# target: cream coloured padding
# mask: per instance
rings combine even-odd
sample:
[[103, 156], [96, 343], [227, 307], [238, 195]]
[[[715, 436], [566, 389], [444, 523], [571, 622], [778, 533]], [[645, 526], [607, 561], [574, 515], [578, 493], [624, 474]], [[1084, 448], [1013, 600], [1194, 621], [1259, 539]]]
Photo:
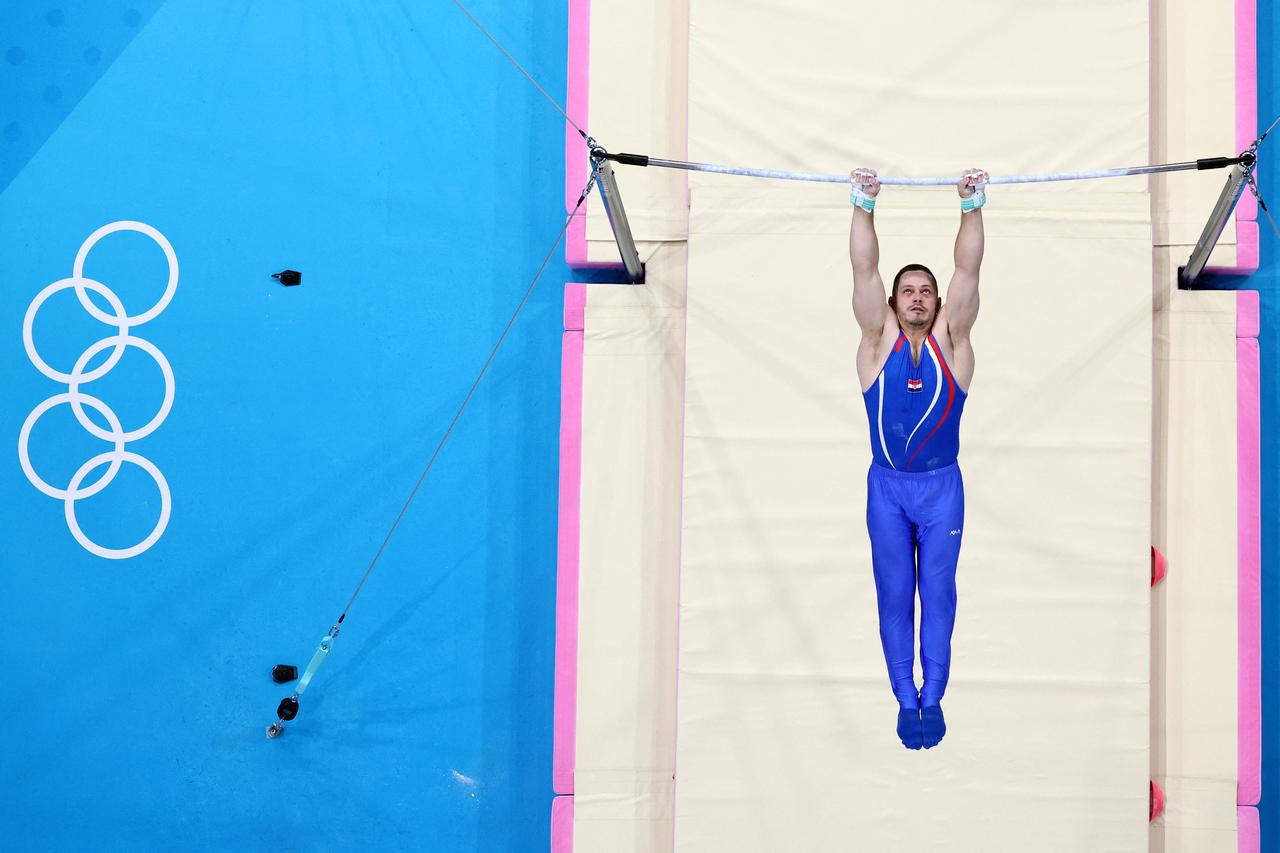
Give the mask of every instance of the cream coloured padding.
[[[988, 214], [982, 314], [974, 334], [978, 365], [961, 433], [967, 512], [945, 742], [928, 752], [906, 752], [894, 734], [895, 709], [881, 652], [864, 516], [869, 433], [853, 365], [857, 333], [849, 303], [848, 202], [791, 187], [695, 188], [690, 246], [676, 815], [676, 850], [773, 850], [892, 849], [906, 839], [951, 850], [1132, 851], [1145, 845], [1148, 766], [1151, 276], [1149, 201], [1142, 193], [1085, 199], [1053, 193], [1009, 193]], [[954, 199], [927, 192], [885, 193], [877, 214], [884, 270], [915, 260], [932, 263], [945, 283], [957, 214]]]
[[[878, 647], [865, 553], [831, 569], [824, 555], [861, 539], [867, 431], [854, 379], [838, 389], [796, 369], [839, 356], [842, 381], [852, 370], [845, 233], [838, 189], [809, 187], [793, 197], [773, 183], [695, 174], [694, 208], [714, 232], [692, 237], [692, 292], [709, 286], [731, 295], [703, 304], [688, 333], [695, 347], [717, 341], [739, 384], [721, 390], [691, 353], [686, 501], [710, 511], [687, 518], [685, 535], [746, 564], [762, 542], [787, 568], [742, 591], [739, 578], [686, 559], [683, 644], [688, 659], [680, 685], [679, 849], [878, 849], [882, 833], [923, 840], [937, 818], [920, 806], [941, 803], [964, 814], [931, 836], [952, 849], [1138, 849], [1146, 836], [1146, 761], [1215, 783], [1172, 791], [1162, 837], [1196, 813], [1222, 829], [1221, 758], [1231, 758], [1220, 703], [1207, 741], [1189, 711], [1180, 736], [1152, 705], [1163, 731], [1148, 755], [1146, 529], [1134, 519], [1149, 511], [1162, 541], [1164, 472], [1134, 465], [1151, 440], [1134, 432], [1138, 409], [1151, 412], [1150, 303], [1129, 302], [1150, 280], [1150, 242], [1177, 244], [1156, 262], [1183, 263], [1225, 175], [1215, 172], [1146, 179], [993, 191], [975, 386], [962, 435], [969, 510], [945, 748], [970, 739], [1007, 738], [964, 761], [940, 750], [907, 754], [892, 741], [892, 706]], [[592, 8], [591, 130], [614, 148], [744, 165], [831, 171], [862, 163], [902, 174], [947, 173], [973, 164], [1004, 172], [1103, 167], [1231, 153], [1231, 3], [1142, 2], [967, 10], [935, 1], [910, 7], [703, 0], [695, 5], [601, 1]], [[674, 748], [674, 672], [675, 602], [671, 519], [656, 522], [641, 489], [670, 496], [665, 479], [638, 486], [633, 474], [642, 456], [654, 477], [681, 470], [666, 430], [679, 427], [670, 386], [656, 393], [652, 365], [673, 358], [664, 344], [628, 353], [629, 342], [651, 337], [657, 306], [671, 307], [661, 245], [685, 211], [683, 175], [618, 167], [624, 195], [658, 294], [636, 311], [604, 300], [643, 300], [639, 293], [589, 297], [587, 354], [595, 305], [598, 346], [584, 405], [583, 565], [618, 566], [613, 590], [604, 576], [582, 608], [587, 649], [579, 679], [578, 789], [577, 851], [671, 849], [670, 768], [660, 756]], [[955, 222], [946, 193], [886, 192], [879, 215], [886, 262], [925, 256], [945, 271]], [[794, 385], [792, 409], [758, 399], [747, 413], [798, 431], [781, 441], [718, 406], [746, 405], [757, 387]], [[779, 625], [759, 618], [765, 599], [807, 647], [807, 669], [773, 666]], [[709, 664], [711, 654], [738, 642], [770, 666], [759, 672]], [[611, 261], [616, 252], [597, 206], [587, 224], [591, 258]], [[714, 539], [745, 510], [779, 512], [778, 531], [762, 523]], [[687, 592], [713, 586], [756, 599], [742, 611]], [[689, 53], [689, 138], [672, 130], [684, 117], [684, 46]], [[845, 712], [867, 695], [883, 705], [874, 720]], [[642, 561], [650, 576], [634, 574], [636, 542], [663, 539]], [[917, 785], [884, 775], [906, 755]], [[1234, 263], [1230, 225], [1212, 263]], [[1167, 266], [1156, 273], [1157, 303], [1171, 299]], [[1190, 673], [1173, 647], [1159, 667]], [[823, 291], [819, 316], [794, 299]], [[814, 719], [843, 736], [821, 743]], [[787, 505], [781, 487], [813, 492]], [[863, 729], [889, 742], [864, 750]], [[1131, 672], [1127, 679], [1100, 671], [1107, 662]], [[769, 307], [737, 304], [740, 289]], [[621, 499], [615, 492], [612, 465], [622, 467]], [[817, 573], [816, 589], [789, 584]], [[1210, 664], [1234, 672], [1234, 654]], [[1052, 333], [1020, 320], [1030, 312]], [[823, 831], [847, 831], [831, 846]], [[1064, 339], [1063, 325], [1089, 333]], [[645, 400], [625, 402], [627, 384]]]
[[[1152, 91], [1153, 105], [1152, 162], [1178, 162], [1213, 156], [1236, 155], [1235, 0], [1153, 0], [1152, 5]], [[1227, 178], [1225, 169], [1152, 177], [1154, 238], [1156, 246], [1177, 246], [1178, 263], [1185, 263]], [[1236, 234], [1234, 213], [1209, 261], [1216, 266], [1236, 265]]]
[[[852, 362], [857, 335], [849, 307], [848, 206], [839, 193], [792, 192], [776, 185], [729, 188], [714, 176], [692, 176], [676, 812], [676, 850], [844, 849], [890, 850], [906, 840], [953, 850], [1135, 850], [1146, 844], [1150, 615], [1146, 571], [1150, 526], [1151, 205], [1145, 178], [993, 191], [976, 347], [979, 362], [961, 436], [968, 509], [948, 707], [949, 738], [933, 751], [911, 753], [899, 745], [879, 640], [863, 512], [869, 437]], [[828, 4], [799, 11], [781, 0], [749, 4], [707, 0], [691, 7], [689, 159], [818, 171], [864, 164], [894, 174], [948, 174], [974, 165], [1005, 174], [1148, 162], [1148, 12], [1145, 0], [1066, 6], [999, 3], [978, 13], [949, 4]], [[958, 217], [954, 193], [885, 191], [878, 211], [884, 271], [921, 259], [945, 276]]]
[[[899, 175], [947, 175], [975, 165], [999, 173], [1052, 172], [1149, 163], [1148, 0], [1096, 0], [1072, 4], [1028, 3], [1000, 0], [973, 9], [938, 0], [910, 4], [830, 3], [796, 5], [786, 0], [700, 0], [692, 5], [689, 68], [689, 147], [692, 160], [807, 171], [838, 172], [863, 165]], [[1104, 194], [1144, 191], [1147, 179], [1136, 177], [1044, 186], [1043, 192]], [[723, 176], [694, 174], [692, 186], [723, 185]]]
[[[688, 0], [652, 0], [638, 3], [620, 0], [591, 0], [588, 111], [588, 131], [608, 150], [682, 159], [686, 149]], [[687, 233], [686, 179], [682, 172], [616, 165], [615, 170], [632, 232], [644, 261], [658, 248], [656, 243], [685, 240]], [[586, 227], [589, 260], [617, 262], [618, 252], [599, 195], [594, 192], [588, 201]]]
[[[1153, 535], [1169, 563], [1169, 577], [1153, 591], [1152, 776], [1166, 793], [1166, 812], [1152, 824], [1151, 853], [1191, 853], [1236, 850], [1237, 620], [1236, 294], [1232, 292], [1171, 292], [1158, 315], [1155, 354], [1156, 419], [1154, 468], [1158, 476]], [[1169, 282], [1176, 271], [1169, 249], [1161, 251], [1159, 269]]]
[[679, 544], [681, 400], [683, 376], [685, 254], [680, 244], [658, 251], [648, 265], [648, 285], [588, 287], [584, 326], [582, 467], [577, 719], [574, 817], [574, 850], [635, 853], [671, 850], [672, 798], [675, 746], [675, 642]]

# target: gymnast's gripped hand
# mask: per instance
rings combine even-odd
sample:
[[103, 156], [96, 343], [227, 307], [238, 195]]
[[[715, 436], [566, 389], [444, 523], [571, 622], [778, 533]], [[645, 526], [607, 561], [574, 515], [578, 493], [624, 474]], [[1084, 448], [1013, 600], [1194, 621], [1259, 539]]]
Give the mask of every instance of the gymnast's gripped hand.
[[964, 172], [957, 184], [957, 188], [960, 198], [965, 199], [972, 197], [977, 189], [989, 181], [989, 175], [985, 170], [970, 168]]
[[876, 198], [881, 187], [876, 171], [872, 169], [861, 167], [850, 171], [850, 179], [852, 184], [870, 198]]

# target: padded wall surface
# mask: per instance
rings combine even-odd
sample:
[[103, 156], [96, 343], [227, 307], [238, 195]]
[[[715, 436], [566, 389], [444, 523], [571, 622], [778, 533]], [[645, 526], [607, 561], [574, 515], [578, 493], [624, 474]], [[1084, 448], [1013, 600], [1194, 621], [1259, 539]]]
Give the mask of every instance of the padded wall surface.
[[675, 636], [678, 565], [684, 322], [684, 250], [661, 250], [649, 264], [646, 286], [600, 286], [587, 288], [583, 358], [583, 409], [576, 764], [574, 775], [574, 849], [578, 851], [660, 851], [670, 849], [675, 740]]
[[[571, 15], [587, 22], [584, 28], [588, 44], [570, 58], [571, 91], [580, 86], [582, 111], [587, 117], [587, 131], [611, 152], [630, 152], [670, 158], [683, 158], [686, 150], [686, 123], [688, 0], [653, 0], [639, 3], [616, 0], [571, 0]], [[629, 222], [643, 259], [657, 248], [649, 243], [684, 240], [687, 235], [686, 175], [673, 170], [615, 167]], [[618, 263], [618, 253], [599, 194], [593, 194], [587, 205], [585, 229], [585, 261]], [[574, 197], [588, 176], [586, 149], [571, 129], [570, 150], [579, 150], [582, 156], [571, 160], [569, 185]]]
[[[1159, 108], [1154, 114], [1151, 157], [1153, 163], [1188, 161], [1201, 157], [1235, 155], [1246, 142], [1238, 140], [1238, 128], [1256, 125], [1254, 114], [1239, 115], [1235, 93], [1240, 85], [1252, 86], [1253, 80], [1238, 77], [1252, 73], [1247, 56], [1239, 56], [1236, 32], [1238, 14], [1244, 14], [1245, 0], [1158, 0], [1152, 3], [1152, 95]], [[1185, 263], [1226, 180], [1225, 170], [1152, 176], [1154, 237], [1156, 245], [1179, 246], [1180, 261]], [[1233, 266], [1237, 263], [1237, 216], [1233, 213], [1210, 260], [1214, 265]], [[1238, 213], [1246, 220], [1256, 217], [1256, 204], [1246, 191]], [[1256, 224], [1247, 224], [1252, 228], [1256, 247]]]
[[[1243, 3], [1194, 4], [1165, 0], [1147, 6], [1092, 3], [1073, 11], [1020, 8], [1016, 22], [1027, 50], [1006, 51], [1000, 62], [976, 63], [945, 59], [923, 67], [915, 55], [872, 40], [859, 43], [857, 62], [842, 47], [848, 13], [836, 9], [798, 11], [777, 2], [751, 6], [697, 3], [692, 13], [690, 159], [830, 171], [858, 150], [883, 171], [912, 174], [949, 172], [971, 163], [1002, 171], [1034, 171], [1174, 160], [1235, 151], [1241, 123], [1236, 94], [1243, 61], [1235, 31]], [[592, 130], [614, 149], [680, 157], [683, 90], [680, 84], [679, 25], [689, 15], [683, 4], [660, 2], [633, 8], [597, 1], [591, 15], [591, 76]], [[1015, 214], [1007, 223], [1019, 237], [1033, 237], [1027, 226], [1064, 208], [1060, 234], [1083, 256], [1094, 252], [1093, 236], [1076, 221], [1094, 214], [1102, 224], [1118, 221], [1110, 205], [1087, 215], [1068, 201], [1039, 194], [1076, 190], [1092, 193], [1141, 193], [1143, 179], [1034, 188], [997, 188], [999, 206]], [[1152, 233], [1157, 244], [1174, 243], [1176, 256], [1189, 250], [1220, 187], [1224, 172], [1152, 178]], [[653, 187], [656, 170], [617, 169], [630, 210], [683, 204], [683, 192]], [[712, 217], [725, 213], [715, 206], [740, 207], [761, 203], [735, 179], [693, 174], [692, 181], [716, 190], [696, 197]], [[772, 242], [771, 229], [805, 231], [807, 220], [786, 200], [767, 224], [743, 232], [753, 241]], [[577, 837], [615, 846], [644, 807], [631, 810], [629, 818], [612, 806], [599, 810], [608, 832]], [[601, 210], [596, 207], [589, 228], [592, 259], [613, 260], [615, 253]], [[925, 33], [978, 27], [930, 5], [921, 16]], [[597, 726], [579, 745], [631, 737], [643, 714], [615, 726]], [[623, 624], [636, 617], [624, 583], [611, 597], [601, 590], [595, 605], [621, 610]], [[1003, 95], [983, 104], [983, 121], [965, 123], [973, 90], [1004, 86]], [[1235, 228], [1229, 224], [1211, 261], [1221, 266], [1236, 263]], [[646, 237], [674, 233], [650, 230], [656, 219], [632, 214], [643, 258], [654, 250]], [[899, 17], [886, 11], [859, 9], [863, 27], [885, 30]], [[914, 212], [904, 215], [937, 225], [940, 233], [954, 227], [944, 216]], [[658, 78], [641, 73], [664, 51], [674, 51]], [[614, 128], [627, 138], [649, 137], [653, 147], [613, 144]], [[624, 790], [626, 775], [616, 766], [605, 789]], [[902, 208], [929, 208], [916, 194], [901, 193]], [[639, 659], [636, 647], [621, 650], [624, 671]], [[966, 426], [965, 453], [974, 451], [972, 413]], [[1017, 140], [1006, 152], [982, 134]], [[1142, 134], [1150, 101], [1150, 152]], [[1072, 68], [1072, 80], [1055, 77], [1054, 66]], [[1038, 58], [1060, 54], [1070, 59], [1037, 65]], [[990, 288], [984, 283], [987, 304], [980, 326], [989, 322]], [[647, 840], [661, 850], [668, 844], [653, 831]], [[1130, 202], [1120, 202], [1118, 219], [1128, 221]], [[991, 366], [980, 348], [979, 377]], [[611, 616], [601, 615], [595, 625], [606, 633]], [[1147, 27], [1152, 35], [1149, 71], [1146, 65]], [[934, 234], [936, 258], [949, 252]], [[881, 205], [882, 229], [894, 216]], [[1008, 155], [1000, 164], [986, 159], [991, 152]], [[618, 109], [632, 99], [646, 110]], [[784, 302], [773, 315], [792, 319]], [[855, 430], [866, 430], [858, 404]], [[1148, 74], [1155, 76], [1149, 93], [1141, 88]], [[645, 128], [629, 125], [643, 114]], [[782, 126], [795, 133], [764, 132]], [[655, 609], [641, 618], [663, 618]], [[1188, 73], [1201, 62], [1204, 73]], [[646, 32], [661, 43], [644, 42]]]
[[[961, 430], [968, 510], [948, 708], [950, 732], [940, 747], [920, 754], [904, 751], [892, 731], [896, 713], [880, 649], [864, 517], [868, 430], [853, 368], [856, 339], [844, 242], [849, 210], [841, 197], [817, 204], [810, 193], [754, 186], [734, 192], [695, 189], [690, 256], [684, 539], [681, 592], [677, 850], [835, 849], [852, 836], [868, 849], [891, 849], [909, 824], [916, 840], [947, 838], [948, 849], [1137, 850], [1146, 840], [1149, 619], [1149, 225], [1146, 196], [1118, 194], [1109, 210], [1048, 208], [1052, 194], [1009, 200], [989, 213], [983, 313], [975, 336], [979, 365]], [[907, 194], [877, 213], [885, 269], [915, 258], [934, 260], [945, 281], [954, 202], [929, 194]]]
[[[747, 5], [727, 0], [703, 0], [692, 7], [689, 72], [690, 156], [692, 160], [810, 171], [833, 171], [864, 165], [895, 174], [955, 174], [972, 165], [1004, 173], [1056, 171], [1148, 163], [1148, 5], [1146, 0], [1092, 0], [1071, 4], [1026, 4], [1006, 0], [985, 4], [980, 15], [938, 0], [914, 4], [909, 14], [890, 4], [806, 4], [799, 9], [784, 0], [765, 0]], [[1102, 194], [1142, 191], [1146, 180], [1138, 178], [1045, 186], [1044, 192]], [[718, 185], [724, 178], [694, 173], [692, 185]], [[1002, 25], [996, 50], [990, 28], [995, 19]], [[910, 27], [911, 45], [896, 36]]]
[[[1169, 577], [1153, 590], [1152, 693], [1152, 776], [1166, 793], [1166, 812], [1152, 824], [1151, 852], [1235, 850], [1237, 823], [1237, 683], [1236, 368], [1237, 296], [1232, 292], [1178, 292], [1172, 293], [1164, 310], [1157, 315], [1155, 366], [1157, 394], [1156, 469], [1161, 471], [1163, 504], [1156, 513], [1155, 541], [1169, 560]], [[1167, 260], [1159, 266], [1169, 281], [1177, 271]]]
[[[948, 708], [951, 731], [940, 748], [921, 754], [904, 752], [893, 734], [894, 705], [879, 646], [863, 511], [869, 448], [853, 360], [857, 332], [850, 310], [844, 193], [765, 187], [722, 188], [709, 176], [692, 176], [676, 849], [834, 849], [853, 836], [867, 849], [890, 849], [909, 825], [914, 839], [947, 839], [948, 849], [1135, 850], [1146, 844], [1149, 631], [1150, 393], [1150, 202], [1141, 179], [992, 192], [981, 315], [975, 334], [978, 368], [961, 435], [968, 513]], [[898, 174], [946, 174], [973, 165], [1007, 173], [1146, 161], [1148, 148], [1147, 3], [1091, 3], [1069, 7], [1008, 6], [999, 61], [975, 62], [952, 47], [985, 34], [981, 18], [936, 2], [912, 11], [912, 50], [889, 38], [857, 40], [854, 31], [889, 33], [903, 21], [891, 7], [821, 7], [798, 12], [784, 3], [703, 2], [693, 7], [690, 68], [690, 159], [801, 169], [863, 164]], [[890, 190], [880, 196], [882, 272], [918, 259], [932, 264], [945, 282], [957, 215], [954, 194]], [[982, 93], [982, 121], [973, 120], [974, 93]]]

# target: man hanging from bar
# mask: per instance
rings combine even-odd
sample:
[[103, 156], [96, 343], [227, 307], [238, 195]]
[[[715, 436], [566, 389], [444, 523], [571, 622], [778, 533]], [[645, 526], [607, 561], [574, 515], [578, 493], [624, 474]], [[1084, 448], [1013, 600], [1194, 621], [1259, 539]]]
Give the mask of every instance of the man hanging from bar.
[[[941, 742], [946, 730], [941, 704], [949, 676], [951, 639], [956, 609], [956, 569], [962, 540], [964, 505], [963, 484], [958, 462], [959, 423], [976, 362], [969, 338], [979, 307], [978, 281], [984, 246], [982, 212], [987, 172], [968, 169], [957, 183], [962, 215], [954, 249], [954, 270], [943, 305], [933, 273], [921, 264], [907, 264], [895, 275], [889, 299], [878, 270], [879, 250], [874, 224], [874, 207], [881, 186], [873, 169], [858, 169], [851, 173], [853, 213], [850, 235], [850, 255], [854, 277], [853, 310], [861, 333], [856, 362], [870, 427], [873, 458], [868, 474], [867, 515], [883, 649], [893, 692], [900, 706], [896, 732], [907, 749], [931, 748]], [[923, 683], [918, 692], [914, 682], [915, 638], [914, 606], [918, 588], [920, 603], [920, 652]]]

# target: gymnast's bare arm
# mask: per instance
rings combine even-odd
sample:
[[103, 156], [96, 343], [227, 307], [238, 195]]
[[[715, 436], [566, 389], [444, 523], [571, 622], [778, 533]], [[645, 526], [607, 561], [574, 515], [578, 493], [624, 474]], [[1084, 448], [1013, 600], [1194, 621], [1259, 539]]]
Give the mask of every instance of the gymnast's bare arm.
[[[887, 302], [885, 287], [878, 268], [879, 250], [874, 224], [874, 214], [854, 206], [850, 231], [849, 248], [854, 282], [853, 295], [853, 311], [862, 334], [857, 354], [857, 367], [863, 390], [873, 381], [883, 339], [891, 318], [896, 329], [896, 320]], [[880, 190], [880, 184], [875, 172], [869, 169], [858, 169], [851, 172], [851, 182], [860, 186], [866, 195], [875, 198]]]
[[[981, 208], [962, 214], [954, 250], [954, 273], [947, 290], [945, 303], [940, 310], [937, 325], [945, 330], [952, 369], [956, 380], [967, 393], [974, 372], [975, 360], [970, 337], [979, 309], [979, 274], [984, 252], [984, 229]], [[956, 186], [961, 199], [972, 197], [974, 188], [988, 180], [987, 172], [975, 168], [966, 171]]]

